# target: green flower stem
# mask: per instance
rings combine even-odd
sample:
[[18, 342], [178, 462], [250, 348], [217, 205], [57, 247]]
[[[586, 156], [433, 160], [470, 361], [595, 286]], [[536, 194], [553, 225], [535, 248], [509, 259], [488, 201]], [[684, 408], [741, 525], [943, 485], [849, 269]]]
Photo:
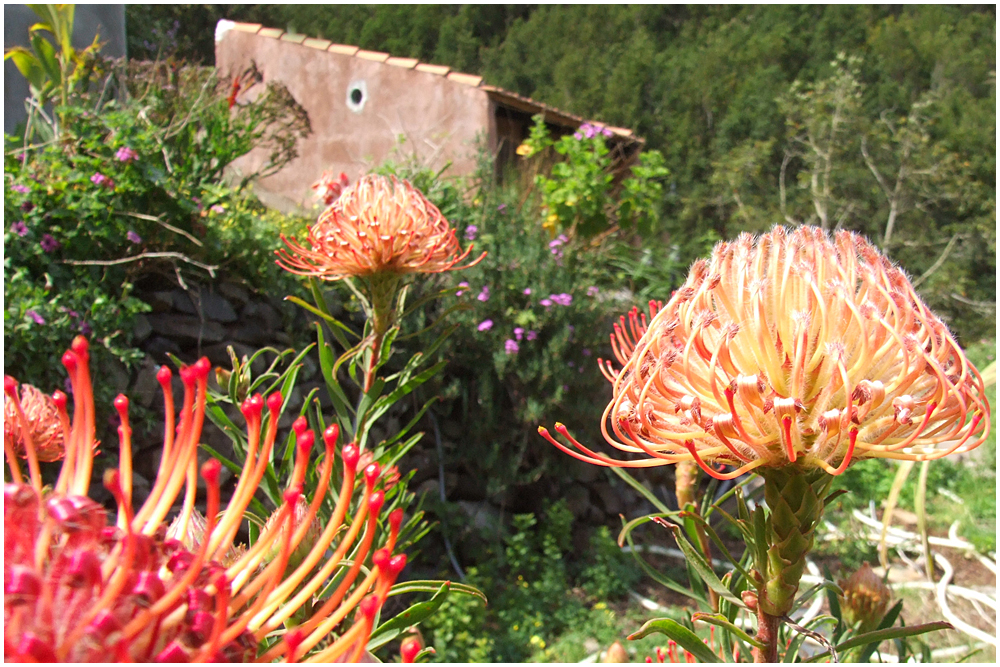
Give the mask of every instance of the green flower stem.
[[765, 500], [770, 511], [767, 520], [767, 562], [762, 584], [758, 592], [758, 637], [767, 647], [755, 650], [755, 662], [773, 662], [777, 657], [778, 620], [790, 612], [806, 562], [806, 556], [812, 548], [815, 530], [823, 514], [824, 500], [834, 477], [821, 470], [804, 470], [795, 465], [782, 468], [767, 469], [763, 472]]
[[380, 355], [380, 351], [385, 335], [394, 324], [396, 317], [394, 302], [401, 280], [398, 274], [385, 272], [375, 274], [368, 279], [369, 296], [371, 307], [370, 318], [372, 322], [371, 345], [371, 355], [369, 364], [365, 371], [364, 392], [370, 391], [378, 364]]

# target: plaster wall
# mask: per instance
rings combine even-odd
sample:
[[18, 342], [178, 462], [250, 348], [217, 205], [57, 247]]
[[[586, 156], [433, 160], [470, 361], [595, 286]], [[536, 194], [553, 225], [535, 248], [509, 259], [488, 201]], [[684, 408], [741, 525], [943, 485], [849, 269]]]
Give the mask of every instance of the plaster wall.
[[[483, 90], [431, 73], [230, 29], [216, 42], [216, 67], [224, 78], [240, 73], [254, 61], [266, 80], [281, 82], [309, 115], [313, 134], [298, 143], [299, 157], [277, 173], [259, 181], [255, 191], [266, 204], [285, 210], [314, 207], [311, 186], [325, 170], [346, 173], [352, 182], [388, 158], [400, 159], [411, 155], [430, 168], [438, 171], [451, 161], [450, 175], [467, 174], [475, 169], [476, 136], [488, 137], [491, 120], [489, 99]], [[266, 154], [256, 150], [233, 165], [244, 173], [260, 165]], [[349, 105], [349, 93], [355, 88], [362, 88], [364, 98], [362, 104]], [[401, 147], [398, 142], [400, 137], [406, 138]]]

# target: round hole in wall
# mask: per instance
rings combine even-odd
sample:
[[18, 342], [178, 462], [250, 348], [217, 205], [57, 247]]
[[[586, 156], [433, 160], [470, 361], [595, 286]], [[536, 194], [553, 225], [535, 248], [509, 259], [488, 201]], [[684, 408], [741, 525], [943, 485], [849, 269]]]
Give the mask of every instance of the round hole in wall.
[[365, 81], [361, 80], [352, 82], [347, 89], [347, 94], [346, 103], [349, 109], [357, 113], [361, 112], [367, 100], [367, 89]]

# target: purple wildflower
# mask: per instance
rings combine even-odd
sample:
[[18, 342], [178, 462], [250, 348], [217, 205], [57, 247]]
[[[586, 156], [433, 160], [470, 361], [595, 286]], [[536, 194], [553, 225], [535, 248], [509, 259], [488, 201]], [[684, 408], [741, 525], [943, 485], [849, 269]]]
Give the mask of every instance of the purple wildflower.
[[482, 322], [477, 327], [478, 331], [483, 332], [487, 331], [493, 327], [493, 320], [487, 319]]
[[469, 287], [469, 283], [464, 281], [459, 283], [458, 287], [463, 288], [456, 292], [456, 296], [460, 296], [465, 292], [463, 291]]
[[127, 163], [138, 159], [138, 154], [129, 147], [123, 145], [116, 153], [116, 158], [121, 162]]
[[22, 203], [20, 207], [23, 212], [28, 213], [34, 209], [35, 205], [30, 201], [26, 201]]
[[606, 138], [610, 138], [613, 136], [613, 132], [608, 128], [606, 127], [601, 130], [601, 132]]
[[578, 140], [582, 140], [583, 139], [583, 135], [579, 132], [575, 132], [573, 135], [574, 138]]
[[477, 235], [478, 229], [477, 225], [468, 225], [465, 230], [464, 237], [466, 241], [474, 241]]
[[28, 232], [28, 228], [23, 221], [17, 221], [11, 225], [11, 231], [22, 237], [26, 236]]
[[547, 308], [552, 307], [553, 303], [551, 299], [546, 298], [539, 301], [540, 305], [541, 305]]
[[595, 286], [592, 286], [587, 288], [587, 296], [593, 297], [598, 295], [599, 293], [599, 288]]
[[41, 240], [40, 245], [45, 253], [52, 252], [60, 247], [62, 245], [50, 234], [46, 233]]
[[81, 334], [85, 336], [89, 336], [92, 332], [92, 327], [86, 322], [81, 322], [79, 327]]
[[505, 203], [502, 203], [497, 206], [497, 211], [502, 214], [504, 214], [506, 210], [507, 206]]
[[133, 230], [129, 230], [126, 236], [129, 241], [134, 244], [138, 244], [142, 242], [142, 238]]
[[551, 302], [560, 305], [565, 306], [569, 306], [572, 301], [572, 295], [565, 293], [557, 294], [550, 295]]
[[591, 356], [591, 350], [588, 348], [583, 348], [581, 351], [583, 355], [587, 357]]
[[114, 189], [114, 181], [100, 172], [96, 173], [90, 178], [91, 182], [99, 187], [103, 187], [109, 189]]
[[30, 192], [30, 188], [26, 186], [19, 184], [15, 184], [11, 186], [12, 190], [19, 193], [26, 194]]
[[536, 339], [538, 335], [536, 331], [532, 330], [529, 330], [526, 334], [526, 338], [528, 341], [532, 341]]
[[215, 204], [210, 207], [210, 211], [217, 214], [221, 214], [225, 212], [225, 208], [219, 204]]
[[46, 323], [43, 317], [34, 310], [27, 310], [26, 315], [30, 317], [35, 323], [39, 325], [43, 325]]
[[521, 340], [524, 333], [524, 329], [520, 327], [516, 327], [513, 331], [516, 340], [519, 341]]
[[504, 346], [506, 354], [510, 355], [515, 354], [519, 351], [519, 345], [515, 340], [511, 339], [507, 339]]
[[531, 288], [525, 288], [523, 292], [524, 295], [531, 295], [532, 291]]
[[477, 298], [480, 302], [486, 302], [490, 297], [490, 290], [488, 286], [484, 286], [481, 291]]

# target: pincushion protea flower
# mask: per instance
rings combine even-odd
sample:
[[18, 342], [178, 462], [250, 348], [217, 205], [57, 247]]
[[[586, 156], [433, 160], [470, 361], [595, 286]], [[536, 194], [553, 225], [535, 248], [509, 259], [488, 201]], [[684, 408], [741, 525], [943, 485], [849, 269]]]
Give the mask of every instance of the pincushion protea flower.
[[[120, 416], [120, 468], [106, 472], [104, 482], [119, 506], [115, 522], [107, 526], [105, 508], [86, 497], [93, 461], [94, 413], [86, 339], [78, 337], [63, 358], [73, 386], [74, 414], [71, 423], [63, 402], [56, 402], [65, 438], [65, 459], [54, 488], [44, 489], [35, 463], [26, 483], [16, 457], [5, 449], [12, 482], [4, 485], [4, 657], [8, 660], [59, 661], [241, 661], [259, 659], [357, 660], [363, 653], [380, 607], [407, 557], [392, 554], [403, 514], [398, 510], [389, 514], [390, 535], [385, 546], [373, 552], [364, 574], [359, 577], [371, 551], [385, 493], [376, 489], [383, 474], [376, 462], [364, 467], [364, 488], [352, 518], [347, 520], [361, 456], [354, 443], [342, 448], [344, 475], [332, 518], [318, 535], [313, 523], [329, 485], [339, 430], [333, 425], [323, 435], [325, 451], [315, 497], [303, 508], [301, 489], [315, 437], [303, 418], [292, 425], [296, 438], [295, 464], [284, 503], [248, 550], [234, 550], [233, 540], [271, 457], [283, 396], [250, 396], [241, 407], [248, 424], [247, 459], [229, 504], [220, 513], [219, 462], [213, 458], [200, 467], [207, 489], [207, 509], [203, 523], [196, 521], [197, 447], [204, 418], [209, 364], [206, 358], [179, 371], [185, 390], [177, 426], [169, 368], [161, 368], [157, 376], [165, 394], [166, 426], [161, 466], [146, 502], [135, 512], [132, 506], [131, 433], [127, 398], [119, 395], [114, 404]], [[165, 520], [183, 487], [184, 503], [169, 532], [191, 538], [189, 549], [180, 539], [168, 539]], [[16, 395], [16, 381], [4, 378], [8, 401]], [[264, 405], [271, 415], [266, 432], [261, 434]], [[37, 458], [29, 438], [26, 447], [29, 464]], [[323, 599], [318, 596], [334, 580], [338, 586]], [[273, 639], [261, 656], [258, 649], [265, 636]], [[22, 412], [18, 417], [22, 431], [31, 428]], [[353, 623], [341, 625], [353, 613]]]
[[[33, 386], [25, 384], [21, 388], [20, 398], [14, 392], [4, 406], [4, 445], [8, 456], [15, 455], [27, 458], [27, 450], [32, 449], [38, 461], [53, 462], [62, 459], [65, 453], [63, 432], [58, 405], [65, 406], [67, 396], [58, 390], [53, 396], [48, 396]], [[22, 421], [30, 426], [27, 430], [21, 428]], [[19, 411], [24, 419], [18, 416]]]
[[[543, 435], [563, 451], [597, 466], [648, 467], [693, 460], [707, 473], [724, 480], [761, 468], [780, 468], [792, 464], [840, 475], [854, 460], [865, 458], [928, 460], [974, 449], [987, 438], [990, 412], [981, 379], [945, 326], [918, 297], [905, 274], [862, 237], [840, 231], [833, 241], [819, 228], [801, 227], [791, 232], [781, 227], [757, 239], [745, 233], [733, 242], [717, 244], [710, 260], [695, 262], [684, 285], [662, 306], [652, 303], [649, 323], [634, 311], [611, 338], [621, 370], [600, 364], [614, 386], [614, 397], [605, 411], [603, 431], [608, 442], [619, 450], [645, 458], [616, 461], [570, 439], [579, 452], [564, 446], [540, 428]], [[712, 463], [736, 468], [728, 473], [715, 469]], [[555, 429], [569, 438], [562, 424]]]
[[[281, 236], [288, 249], [280, 249], [278, 264], [292, 273], [334, 280], [350, 276], [361, 277], [385, 272], [397, 274], [418, 273], [436, 273], [451, 270], [467, 258], [472, 249], [461, 250], [454, 231], [438, 209], [407, 181], [400, 182], [377, 175], [367, 175], [343, 191], [333, 204], [323, 212], [309, 231], [309, 248]], [[481, 257], [467, 266], [478, 263]]]

